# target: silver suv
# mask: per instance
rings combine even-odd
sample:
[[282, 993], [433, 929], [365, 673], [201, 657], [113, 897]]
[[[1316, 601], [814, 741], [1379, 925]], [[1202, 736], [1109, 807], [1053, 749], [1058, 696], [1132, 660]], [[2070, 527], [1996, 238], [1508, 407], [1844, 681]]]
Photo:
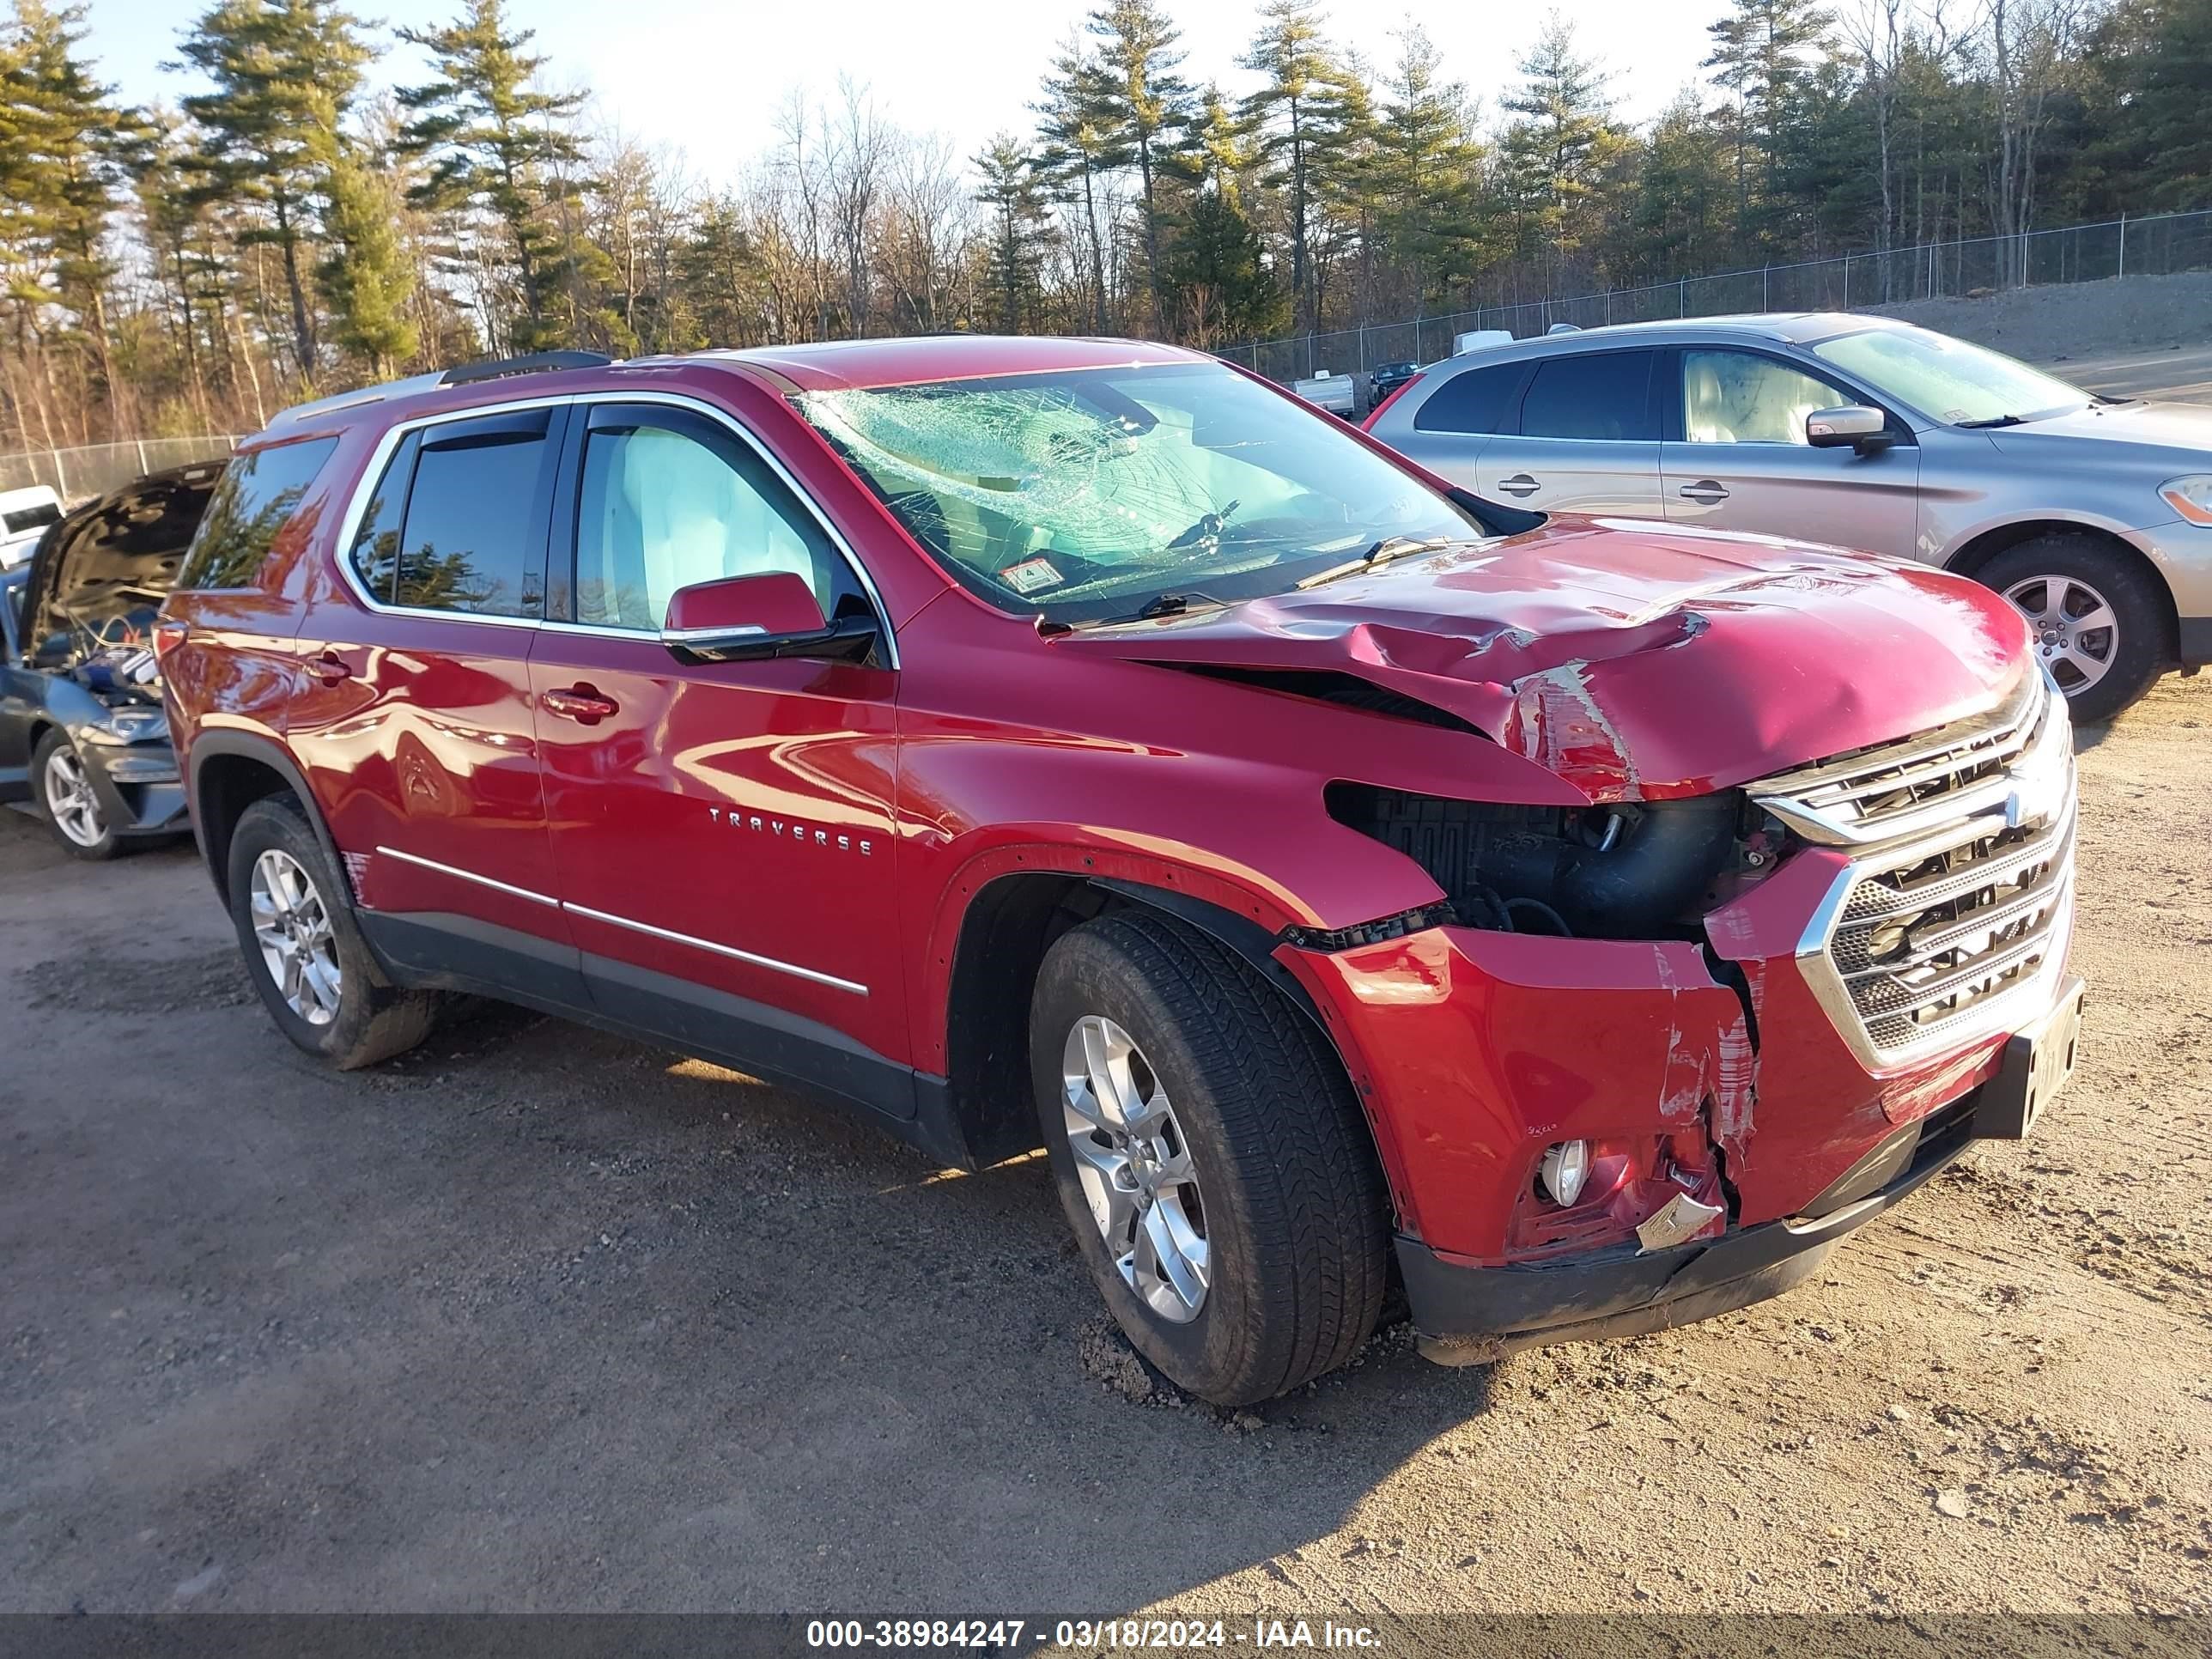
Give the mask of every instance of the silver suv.
[[2212, 409], [2100, 398], [1979, 346], [1881, 318], [1808, 313], [1613, 326], [1497, 346], [1434, 365], [1366, 422], [1372, 434], [1437, 473], [1486, 497], [1543, 509], [1668, 520], [1686, 528], [1789, 536], [1917, 560], [1971, 576], [2003, 592], [2027, 617], [2077, 720], [2106, 720], [2136, 701], [2164, 671], [2212, 661]]

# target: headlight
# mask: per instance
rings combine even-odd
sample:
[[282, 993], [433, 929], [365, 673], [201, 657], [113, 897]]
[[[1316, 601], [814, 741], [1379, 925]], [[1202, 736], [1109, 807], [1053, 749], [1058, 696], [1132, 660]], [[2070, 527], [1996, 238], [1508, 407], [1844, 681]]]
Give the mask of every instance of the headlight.
[[88, 728], [82, 735], [89, 740], [124, 744], [134, 744], [157, 736], [167, 736], [167, 722], [165, 712], [150, 708], [112, 710], [101, 726]]
[[2212, 474], [2199, 474], [2177, 478], [2161, 486], [2160, 497], [2185, 520], [2199, 526], [2212, 527]]

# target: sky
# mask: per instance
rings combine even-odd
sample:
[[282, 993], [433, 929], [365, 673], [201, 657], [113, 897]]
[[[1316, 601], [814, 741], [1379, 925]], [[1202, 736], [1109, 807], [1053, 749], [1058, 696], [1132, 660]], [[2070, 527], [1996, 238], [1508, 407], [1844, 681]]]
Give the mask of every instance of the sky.
[[[971, 155], [1000, 129], [1027, 133], [1034, 119], [1028, 109], [1050, 58], [1097, 0], [508, 0], [511, 21], [535, 31], [552, 86], [591, 88], [593, 122], [647, 146], [680, 150], [694, 173], [710, 183], [734, 179], [775, 143], [775, 114], [793, 86], [831, 94], [842, 74], [866, 87], [887, 117], [910, 131], [943, 133], [959, 156]], [[1602, 59], [1623, 118], [1640, 122], [1656, 113], [1698, 70], [1708, 45], [1705, 25], [1723, 9], [1723, 0], [1565, 0], [1559, 9], [1576, 26], [1583, 50]], [[1412, 6], [1339, 0], [1329, 7], [1331, 35], [1382, 67], [1396, 55], [1395, 33], [1412, 16], [1442, 49], [1446, 70], [1492, 111], [1546, 15], [1542, 5], [1479, 6], [1462, 0], [1419, 0]], [[199, 0], [88, 0], [88, 50], [126, 100], [175, 102], [196, 86], [191, 76], [160, 67], [175, 58], [179, 31], [204, 9]], [[1233, 65], [1255, 30], [1256, 6], [1245, 0], [1167, 0], [1188, 53], [1183, 72], [1197, 85], [1216, 78], [1233, 96], [1253, 80]], [[460, 10], [456, 0], [355, 0], [352, 10], [392, 27], [434, 25]], [[400, 46], [371, 70], [380, 83], [422, 79], [419, 57]]]

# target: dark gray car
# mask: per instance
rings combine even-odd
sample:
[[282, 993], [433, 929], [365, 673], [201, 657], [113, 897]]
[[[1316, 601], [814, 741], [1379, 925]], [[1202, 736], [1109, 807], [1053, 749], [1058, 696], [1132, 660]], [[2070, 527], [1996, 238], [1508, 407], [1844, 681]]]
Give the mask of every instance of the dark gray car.
[[2164, 671], [2212, 661], [2212, 409], [2100, 398], [1977, 345], [1881, 318], [1807, 313], [1624, 325], [1518, 342], [1440, 362], [1369, 422], [1373, 434], [1443, 476], [1489, 497], [1537, 508], [1667, 520], [1684, 529], [1796, 538], [1913, 559], [1972, 576], [2003, 592], [2030, 620], [2040, 653], [2081, 721], [2106, 719], [2137, 699]]
[[0, 575], [0, 801], [31, 801], [64, 849], [82, 859], [106, 859], [134, 842], [186, 830], [185, 803], [163, 708], [151, 629], [223, 465], [216, 461], [152, 474], [79, 507], [47, 530], [29, 564]]

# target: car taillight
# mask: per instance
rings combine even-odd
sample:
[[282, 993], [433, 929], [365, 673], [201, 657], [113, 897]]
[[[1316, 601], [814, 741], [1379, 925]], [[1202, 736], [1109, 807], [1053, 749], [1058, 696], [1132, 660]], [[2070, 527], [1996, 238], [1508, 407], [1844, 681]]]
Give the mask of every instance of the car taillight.
[[1425, 377], [1424, 374], [1417, 373], [1388, 394], [1381, 403], [1376, 404], [1362, 424], [1362, 430], [1371, 432], [1376, 421], [1391, 405]]
[[186, 635], [189, 625], [183, 621], [164, 617], [156, 622], [153, 629], [153, 645], [157, 661], [165, 660], [173, 647], [181, 643]]

